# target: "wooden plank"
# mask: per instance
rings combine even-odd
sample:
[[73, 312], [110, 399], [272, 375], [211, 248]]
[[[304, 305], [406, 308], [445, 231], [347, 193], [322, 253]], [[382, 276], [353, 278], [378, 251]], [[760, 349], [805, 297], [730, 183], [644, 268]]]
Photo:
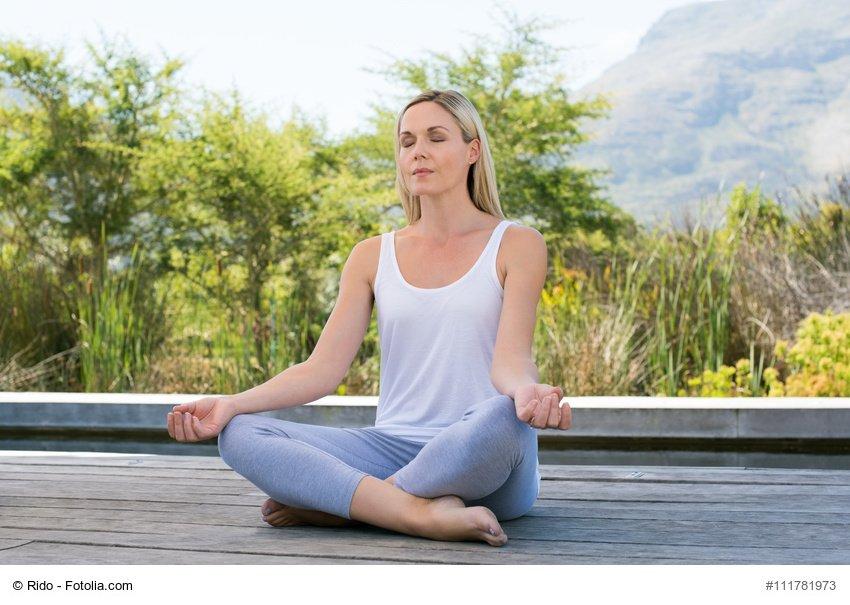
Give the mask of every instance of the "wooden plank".
[[628, 502], [624, 503], [610, 502], [589, 507], [585, 503], [557, 500], [553, 501], [540, 499], [525, 516], [538, 517], [600, 518], [675, 520], [749, 522], [815, 523], [836, 525], [836, 531], [843, 531], [843, 527], [850, 525], [850, 516], [842, 512], [771, 511], [765, 510], [737, 510], [713, 506], [708, 508], [704, 505], [695, 505], [691, 503], [663, 503], [659, 505], [645, 505], [641, 503]]
[[[667, 507], [672, 504], [707, 505], [715, 505], [714, 510], [724, 510], [729, 511], [744, 510], [768, 512], [773, 511], [782, 512], [799, 511], [848, 514], [846, 497], [836, 497], [820, 499], [810, 496], [785, 496], [773, 499], [759, 495], [743, 496], [737, 498], [711, 499], [701, 500], [696, 497], [645, 499], [638, 497], [630, 498], [598, 498], [589, 495], [584, 497], [564, 498], [554, 498], [546, 497], [549, 501], [560, 505], [567, 502], [580, 502], [589, 507], [604, 506], [620, 503], [631, 506], [646, 506]], [[541, 498], [537, 498], [536, 504], [541, 504]]]
[[179, 541], [173, 536], [109, 532], [76, 532], [65, 530], [0, 529], [0, 537], [104, 546], [119, 545], [146, 548], [183, 548], [194, 551], [231, 552], [250, 554], [289, 554], [305, 556], [336, 556], [349, 558], [390, 560], [395, 562], [445, 563], [560, 564], [580, 562], [583, 557], [610, 557], [613, 563], [640, 563], [643, 558], [672, 558], [684, 562], [690, 560], [704, 563], [817, 564], [845, 564], [850, 561], [850, 551], [804, 548], [787, 548], [717, 547], [696, 545], [607, 543], [570, 540], [541, 542], [535, 540], [509, 539], [507, 545], [497, 548], [481, 543], [434, 541], [395, 534], [375, 528], [363, 529], [345, 528], [341, 529], [300, 527], [284, 528], [223, 528], [213, 532], [179, 535]]
[[[581, 467], [550, 465], [541, 465], [541, 475], [544, 481], [599, 481], [617, 483], [676, 482], [724, 484], [728, 483], [850, 486], [850, 471], [779, 469], [740, 470], [721, 467], [709, 467], [698, 469], [689, 467], [626, 467], [620, 470], [616, 467]], [[164, 458], [168, 460], [152, 459], [129, 459], [117, 462], [112, 459], [57, 460], [55, 464], [25, 462], [13, 463], [0, 457], [0, 471], [9, 472], [49, 473], [58, 471], [74, 474], [92, 474], [121, 475], [134, 473], [138, 476], [165, 477], [191, 476], [201, 478], [213, 478], [238, 475], [222, 462], [212, 468], [208, 464], [187, 466], [180, 459], [171, 464], [171, 459], [181, 457], [173, 456]]]
[[[245, 564], [256, 565], [278, 565], [297, 564], [301, 565], [330, 564], [336, 565], [343, 564], [394, 564], [413, 565], [415, 562], [400, 562], [375, 559], [359, 559], [308, 557], [292, 555], [262, 555], [142, 548], [118, 546], [95, 546], [59, 543], [29, 542], [23, 547], [8, 553], [0, 552], [0, 564], [20, 564], [65, 565], [72, 560], [74, 564], [151, 565], [176, 564], [206, 564], [229, 565]], [[640, 564], [703, 564], [701, 560], [641, 557]], [[572, 563], [581, 564], [608, 565], [621, 562], [621, 557], [580, 557]]]
[[0, 564], [9, 565], [35, 564], [44, 565], [66, 565], [72, 562], [76, 565], [130, 565], [134, 564], [153, 565], [196, 565], [203, 564], [226, 565], [246, 564], [255, 565], [281, 565], [292, 564], [307, 565], [328, 564], [337, 565], [341, 563], [362, 564], [397, 564], [396, 562], [377, 559], [366, 560], [362, 559], [343, 560], [330, 557], [306, 557], [294, 555], [263, 555], [176, 550], [160, 548], [138, 548], [119, 546], [97, 546], [42, 542], [19, 542], [23, 545], [11, 550], [0, 551]]
[[42, 475], [63, 474], [76, 476], [111, 477], [131, 476], [141, 478], [178, 478], [236, 480], [243, 480], [245, 479], [230, 469], [183, 469], [132, 467], [75, 466], [71, 465], [23, 465], [1, 464], [0, 473], [13, 473], [37, 477]]
[[[105, 456], [89, 456], [82, 455], [30, 456], [20, 456], [0, 455], [0, 467], [7, 464], [43, 465], [47, 466], [132, 467], [182, 469], [231, 470], [219, 456], [187, 456], [169, 455], [139, 456], [131, 454], [125, 454]], [[584, 476], [604, 478], [609, 476], [626, 474], [637, 471], [676, 474], [690, 474], [711, 476], [716, 473], [725, 474], [757, 473], [766, 476], [781, 476], [790, 474], [815, 477], [827, 474], [834, 474], [842, 480], [846, 477], [850, 470], [800, 469], [729, 467], [661, 466], [649, 465], [554, 465], [540, 464], [542, 477]]]
[[[545, 493], [543, 498], [538, 498], [536, 505], [554, 504], [561, 505], [568, 502], [579, 503], [586, 507], [609, 506], [614, 503], [643, 507], [654, 506], [664, 508], [674, 505], [700, 506], [713, 510], [785, 511], [847, 513], [846, 498], [831, 499], [827, 498], [815, 499], [809, 496], [799, 497], [788, 496], [781, 498], [745, 497], [723, 500], [700, 500], [693, 498], [684, 498], [678, 501], [669, 498], [660, 500], [626, 499], [622, 498], [604, 499], [594, 498], [592, 493], [581, 498], [572, 493], [570, 497], [549, 497]], [[44, 486], [36, 493], [41, 497], [74, 500], [84, 499], [91, 501], [93, 506], [103, 507], [118, 501], [137, 501], [151, 507], [165, 502], [170, 505], [182, 503], [193, 506], [200, 503], [257, 507], [268, 497], [259, 491], [248, 491], [239, 495], [211, 493], [193, 494], [189, 488], [173, 492], [152, 494], [148, 490], [127, 488], [123, 490], [106, 492], [102, 490], [74, 490], [57, 486]], [[31, 497], [36, 495], [31, 482], [21, 486], [6, 482], [0, 497], [18, 496]]]
[[[752, 523], [728, 523], [701, 521], [679, 521], [582, 519], [550, 518], [543, 522], [538, 519], [526, 517], [504, 523], [503, 527], [510, 538], [551, 542], [564, 539], [625, 544], [666, 544], [734, 547], [794, 548], [801, 544], [814, 548], [850, 551], [850, 534], [835, 532], [835, 526], [812, 524]], [[134, 515], [126, 515], [122, 518], [90, 517], [56, 517], [48, 519], [23, 516], [5, 515], [0, 519], [0, 527], [8, 529], [63, 529], [67, 531], [137, 533], [174, 537], [197, 532], [221, 532], [246, 529], [241, 525], [215, 524], [200, 516], [162, 520], [144, 519]], [[276, 529], [257, 519], [249, 522], [248, 527]], [[332, 548], [332, 541], [327, 545]]]
[[[639, 490], [629, 493], [618, 490], [606, 490], [603, 484], [592, 490], [559, 489], [543, 486], [541, 497], [550, 500], [584, 502], [589, 506], [613, 502], [653, 503], [663, 506], [669, 503], [685, 503], [720, 504], [729, 509], [739, 508], [746, 504], [751, 506], [741, 510], [848, 512], [847, 496], [784, 494], [781, 498], [761, 493], [708, 494], [704, 495], [694, 494], [681, 489], [679, 493], [647, 494]], [[223, 487], [218, 489], [194, 487], [190, 484], [169, 489], [152, 490], [144, 486], [130, 484], [118, 489], [104, 489], [103, 485], [84, 485], [72, 482], [61, 484], [26, 481], [4, 481], [2, 496], [32, 496], [37, 494], [43, 497], [70, 498], [81, 498], [96, 501], [119, 500], [136, 500], [148, 502], [169, 502], [259, 505], [268, 497], [252, 486], [246, 485], [244, 490]]]
[[[811, 524], [834, 524], [837, 531], [844, 531], [850, 523], [850, 517], [845, 513], [827, 513], [796, 511], [749, 511], [708, 508], [702, 505], [675, 503], [665, 506], [636, 506], [632, 503], [608, 503], [604, 506], [589, 506], [579, 502], [539, 500], [525, 517], [560, 517], [578, 519], [597, 519], [601, 518], [626, 519], [735, 522], [773, 522]], [[259, 502], [247, 505], [228, 505], [220, 504], [123, 501], [94, 502], [89, 500], [11, 496], [7, 497], [0, 496], [0, 518], [5, 514], [28, 515], [41, 518], [72, 513], [79, 516], [104, 513], [109, 514], [164, 514], [168, 516], [203, 515], [207, 518], [238, 525], [244, 524], [246, 519], [260, 518]]]
[[619, 495], [642, 494], [655, 497], [668, 495], [681, 496], [689, 494], [700, 496], [712, 495], [718, 497], [741, 494], [760, 494], [766, 496], [783, 496], [788, 494], [817, 496], [830, 495], [850, 497], [850, 486], [840, 485], [752, 484], [744, 483], [701, 483], [679, 482], [660, 483], [584, 481], [543, 481], [540, 489], [546, 489], [550, 493], [564, 494], [593, 492], [601, 495], [610, 493]]
[[[714, 477], [739, 477], [745, 481], [755, 481], [762, 477], [768, 480], [796, 477], [816, 482], [823, 478], [843, 484], [850, 484], [850, 470], [754, 468], [742, 467], [712, 467], [633, 465], [552, 465], [540, 464], [542, 478], [623, 478], [634, 472], [659, 475], [659, 478], [693, 476], [693, 481], [710, 480]], [[135, 456], [131, 453], [112, 456], [0, 456], [0, 469], [5, 465], [25, 465], [107, 467], [132, 467], [178, 469], [231, 470], [219, 456], [179, 456], [175, 455]]]
[[567, 465], [545, 465], [541, 465], [541, 477], [545, 480], [585, 481], [590, 480], [618, 482], [669, 482], [714, 483], [781, 484], [808, 485], [837, 485], [850, 486], [850, 471], [786, 469], [769, 469], [743, 470], [720, 467], [707, 467], [696, 469], [689, 467], [629, 467], [621, 470], [602, 467], [591, 469], [576, 469]]
[[[750, 469], [735, 467], [621, 466], [554, 465], [540, 465], [541, 475], [544, 480], [602, 480], [609, 479], [619, 481], [675, 481], [680, 479], [692, 482], [751, 483], [785, 483], [818, 485], [825, 484], [850, 485], [850, 471], [809, 469]], [[0, 470], [5, 470], [6, 466], [19, 467], [23, 465], [33, 467], [70, 466], [82, 469], [127, 468], [162, 469], [168, 471], [169, 477], [179, 470], [232, 471], [219, 457], [191, 456], [169, 456], [135, 457], [131, 455], [111, 457], [57, 456], [0, 456]], [[632, 473], [644, 473], [639, 477], [632, 477]]]
[[[724, 484], [654, 483], [649, 484], [586, 482], [542, 483], [540, 497], [576, 499], [631, 499], [677, 501], [698, 499], [704, 501], [740, 501], [744, 498], [762, 500], [774, 498], [809, 498], [822, 503], [832, 501], [839, 504], [843, 501], [850, 507], [850, 486], [816, 486]], [[127, 490], [140, 495], [192, 494], [202, 499], [209, 494], [223, 495], [264, 494], [259, 488], [243, 478], [232, 477], [224, 479], [170, 478], [142, 478], [130, 476], [111, 476], [44, 473], [32, 476], [16, 473], [9, 474], [0, 472], [0, 481], [3, 485], [27, 487], [34, 493], [51, 494], [51, 490], [62, 489], [64, 493], [96, 493], [100, 495]]]
[[12, 549], [25, 544], [27, 544], [31, 541], [25, 540], [4, 539], [0, 539], [0, 550]]
[[[675, 494], [671, 490], [679, 486], [692, 493], [698, 489], [703, 493], [735, 493], [741, 491], [739, 486], [750, 487], [747, 491], [774, 494], [781, 493], [793, 487], [789, 485], [769, 486], [747, 486], [743, 484], [731, 484], [716, 488], [712, 486], [693, 486], [693, 484], [649, 484], [639, 485], [641, 482], [607, 484], [595, 481], [548, 482], [544, 481], [542, 485], [543, 492], [557, 496], [567, 493], [580, 494], [587, 489], [597, 490], [599, 486], [606, 486], [600, 489], [623, 491], [631, 487], [650, 494], [650, 485], [652, 490], [663, 490], [667, 494]], [[218, 488], [222, 486], [234, 487], [239, 491], [243, 491], [245, 486], [253, 487], [251, 483], [234, 472], [222, 473], [217, 477], [197, 478], [193, 476], [175, 477], [181, 486], [190, 482], [194, 486], [212, 485]], [[50, 473], [42, 473], [30, 475], [22, 474], [1, 474], [5, 480], [38, 481], [50, 480], [54, 482], [58, 478], [76, 482], [87, 480], [113, 482], [113, 478], [108, 475], [91, 475], [71, 472], [66, 475], [58, 475]], [[793, 491], [798, 494], [832, 494], [843, 495], [848, 490], [843, 486], [821, 486], [809, 485]], [[153, 485], [152, 479], [162, 480], [164, 485], [173, 484], [172, 478], [146, 478], [131, 474], [115, 476], [114, 480], [116, 484], [129, 480], [138, 482], [144, 478], [143, 485]]]
[[[850, 549], [850, 532], [836, 532], [836, 526], [829, 524], [790, 524], [774, 522], [734, 522], [667, 520], [550, 518], [543, 520], [532, 517], [525, 517], [502, 524], [510, 537], [539, 540], [555, 540], [580, 535], [591, 541], [597, 541], [595, 536], [603, 535], [615, 542], [655, 542], [725, 546], [754, 546], [792, 548], [804, 543], [811, 548]], [[4, 513], [0, 520], [3, 527], [37, 529], [42, 527], [86, 531], [119, 531], [171, 535], [184, 531], [213, 531], [221, 527], [267, 526], [260, 519], [222, 520], [203, 515], [182, 518], [166, 513], [147, 513], [119, 511], [91, 511], [84, 515], [55, 514], [51, 516], [16, 515]]]
[[[837, 474], [827, 471], [815, 474], [807, 471], [802, 472], [764, 473], [757, 471], [728, 471], [724, 469], [712, 469], [708, 472], [691, 471], [687, 472], [657, 472], [637, 470], [615, 471], [600, 469], [596, 471], [573, 472], [568, 469], [558, 468], [544, 472], [541, 466], [541, 475], [544, 481], [588, 481], [612, 483], [676, 483], [733, 484], [838, 486], [850, 487], [850, 471], [843, 474]], [[75, 476], [89, 475], [98, 477], [125, 476], [152, 478], [181, 478], [227, 480], [243, 478], [229, 468], [215, 469], [186, 469], [113, 466], [94, 466], [26, 464], [0, 464], [0, 473], [16, 473], [33, 477], [62, 473]]]
[[[109, 532], [95, 532], [85, 533], [61, 530], [0, 529], [0, 538], [13, 531], [16, 537], [41, 535], [39, 541], [106, 546], [115, 545], [143, 548], [162, 548], [184, 550], [189, 554], [193, 552], [220, 552], [224, 553], [289, 555], [307, 557], [336, 557], [341, 564], [356, 560], [377, 560], [401, 563], [536, 563], [559, 564], [561, 555], [544, 553], [534, 554], [506, 551], [505, 547], [495, 548], [483, 543], [478, 544], [457, 542], [445, 543], [399, 535], [394, 544], [373, 544], [377, 540], [364, 535], [354, 544], [355, 533], [364, 534], [353, 530], [342, 535], [332, 534], [317, 539], [315, 532], [318, 528], [269, 528], [265, 530], [243, 530], [236, 536], [221, 531], [182, 535], [175, 539], [168, 536]], [[442, 549], [443, 544], [452, 545]]]
[[230, 469], [219, 456], [176, 456], [172, 455], [138, 456], [131, 454], [122, 454], [113, 456], [88, 456], [84, 455], [72, 456], [59, 455], [55, 456], [0, 456], [0, 463], [61, 465], [82, 466], [140, 466], [152, 468], [216, 469]]
[[535, 502], [534, 507], [574, 507], [580, 510], [588, 510], [610, 508], [621, 510], [643, 510], [652, 511], [667, 510], [685, 514], [689, 511], [712, 511], [734, 513], [746, 511], [764, 513], [778, 513], [829, 514], [848, 514], [844, 502], [836, 506], [820, 504], [807, 506], [811, 502], [795, 503], [795, 507], [788, 506], [786, 502], [774, 499], [773, 503], [757, 501], [752, 502], [742, 501], [723, 502], [709, 501], [635, 500], [605, 500], [552, 498], [541, 496]]
[[196, 487], [212, 486], [230, 486], [240, 490], [243, 485], [252, 485], [248, 480], [233, 472], [209, 471], [205, 472], [218, 473], [219, 476], [201, 477], [185, 473], [181, 476], [147, 476], [143, 474], [128, 473], [124, 474], [94, 473], [79, 472], [79, 468], [72, 471], [28, 473], [24, 472], [15, 472], [11, 473], [0, 471], [0, 481], [16, 481], [86, 483], [122, 486], [128, 483], [144, 484], [153, 488], [157, 486], [166, 486], [185, 485], [189, 482]]
[[[660, 494], [675, 496], [688, 495], [710, 495], [720, 497], [725, 495], [758, 493], [766, 496], [803, 495], [832, 496], [845, 496], [850, 498], [850, 485], [799, 485], [788, 483], [778, 484], [655, 482], [632, 481], [628, 482], [587, 481], [575, 480], [571, 481], [543, 481], [540, 488], [550, 494], [583, 494], [589, 491], [601, 494], [613, 493], [622, 494], [640, 493], [649, 496], [656, 496]], [[8, 473], [0, 471], [0, 480], [11, 483], [22, 482], [71, 483], [76, 486], [116, 485], [116, 487], [134, 483], [149, 486], [152, 490], [160, 487], [185, 486], [190, 482], [191, 486], [201, 488], [211, 486], [215, 488], [215, 493], [221, 493], [220, 488], [225, 487], [242, 490], [243, 486], [252, 484], [234, 472], [224, 473], [218, 478], [197, 478], [191, 475], [180, 477], [148, 477], [140, 482], [140, 477], [132, 475], [111, 475], [68, 473]]]

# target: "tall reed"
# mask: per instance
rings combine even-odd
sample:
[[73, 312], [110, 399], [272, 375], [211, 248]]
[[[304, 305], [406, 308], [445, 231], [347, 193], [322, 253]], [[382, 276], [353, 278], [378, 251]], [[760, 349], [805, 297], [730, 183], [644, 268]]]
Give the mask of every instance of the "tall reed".
[[84, 392], [134, 391], [137, 376], [147, 369], [153, 349], [160, 344], [169, 328], [163, 312], [165, 296], [155, 302], [146, 274], [146, 268], [142, 262], [138, 242], [133, 247], [128, 266], [123, 270], [111, 270], [108, 261], [105, 230], [102, 223], [99, 268], [94, 275], [88, 275], [84, 288], [78, 296], [76, 313], [73, 317], [78, 325], [80, 376]]

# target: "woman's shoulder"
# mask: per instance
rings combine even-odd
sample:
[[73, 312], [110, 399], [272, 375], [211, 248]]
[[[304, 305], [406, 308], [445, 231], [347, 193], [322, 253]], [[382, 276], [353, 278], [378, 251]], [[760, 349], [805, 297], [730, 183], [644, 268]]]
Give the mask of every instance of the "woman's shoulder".
[[378, 234], [364, 239], [356, 244], [352, 252], [352, 258], [355, 259], [356, 264], [363, 277], [374, 290], [375, 279], [377, 274], [381, 248], [382, 234]]
[[516, 248], [520, 251], [525, 249], [539, 247], [541, 243], [545, 246], [545, 241], [542, 234], [536, 229], [532, 227], [520, 224], [512, 220], [505, 230], [503, 237], [504, 245], [512, 248]]
[[499, 255], [503, 270], [505, 274], [513, 264], [523, 265], [531, 259], [538, 259], [542, 257], [542, 263], [546, 265], [547, 251], [544, 237], [536, 228], [514, 223], [506, 228], [502, 238]]

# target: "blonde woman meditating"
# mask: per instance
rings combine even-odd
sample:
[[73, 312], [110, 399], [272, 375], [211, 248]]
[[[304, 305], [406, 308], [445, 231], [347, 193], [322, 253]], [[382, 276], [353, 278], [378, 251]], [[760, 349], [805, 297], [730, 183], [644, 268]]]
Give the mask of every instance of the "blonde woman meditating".
[[[540, 383], [531, 350], [536, 311], [547, 270], [547, 250], [540, 232], [504, 219], [499, 203], [492, 157], [478, 112], [467, 98], [454, 90], [428, 90], [413, 98], [398, 115], [395, 133], [397, 188], [408, 222], [407, 227], [363, 240], [354, 247], [342, 271], [338, 299], [311, 356], [263, 384], [233, 396], [209, 397], [175, 407], [167, 418], [168, 433], [177, 441], [197, 441], [217, 436], [220, 455], [228, 465], [271, 497], [262, 506], [262, 518], [272, 526], [312, 525], [339, 526], [361, 522], [411, 535], [440, 540], [471, 540], [501, 547], [508, 539], [499, 522], [520, 517], [534, 505], [540, 487], [536, 428], [569, 429], [572, 414], [560, 387]], [[272, 418], [256, 412], [299, 406], [335, 392], [354, 358], [370, 323], [373, 301], [376, 305], [381, 355], [379, 400], [375, 425], [361, 428], [325, 427]]]

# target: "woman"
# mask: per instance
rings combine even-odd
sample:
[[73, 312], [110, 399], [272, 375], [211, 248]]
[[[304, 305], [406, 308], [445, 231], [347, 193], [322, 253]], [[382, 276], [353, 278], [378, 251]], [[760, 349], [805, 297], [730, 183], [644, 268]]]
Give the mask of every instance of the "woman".
[[[399, 114], [396, 125], [396, 184], [409, 226], [361, 241], [353, 249], [342, 271], [338, 300], [311, 356], [257, 387], [233, 396], [210, 398], [175, 406], [167, 419], [169, 435], [182, 442], [216, 437], [223, 461], [270, 496], [262, 508], [263, 519], [271, 525], [345, 525], [362, 522], [408, 534], [441, 540], [475, 540], [501, 547], [508, 539], [498, 521], [520, 517], [531, 508], [539, 492], [536, 428], [570, 428], [570, 405], [560, 406], [562, 388], [540, 383], [531, 352], [536, 309], [547, 271], [547, 249], [538, 231], [503, 219], [496, 188], [493, 162], [480, 118], [474, 106], [459, 92], [430, 90], [414, 97]], [[298, 406], [334, 392], [348, 370], [369, 325], [373, 301], [377, 304], [381, 351], [380, 394], [375, 426], [358, 428], [324, 427], [271, 418], [255, 412]]]

